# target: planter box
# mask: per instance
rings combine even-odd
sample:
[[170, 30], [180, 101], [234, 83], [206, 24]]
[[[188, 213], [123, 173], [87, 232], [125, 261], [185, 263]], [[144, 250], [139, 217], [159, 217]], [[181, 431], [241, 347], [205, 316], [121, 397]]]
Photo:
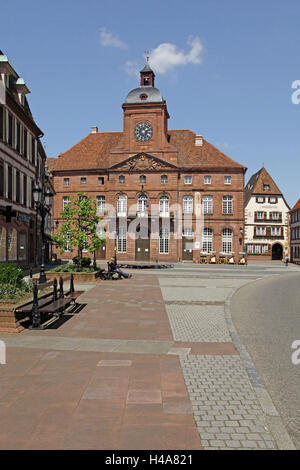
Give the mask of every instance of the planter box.
[[[76, 290], [76, 284], [81, 283], [91, 283], [95, 282], [100, 279], [99, 278], [100, 274], [101, 271], [98, 271], [94, 272], [73, 272], [75, 288]], [[70, 276], [71, 272], [46, 272], [46, 277], [47, 281], [52, 281], [55, 277], [59, 283], [60, 276], [64, 279]]]
[[0, 300], [0, 332], [5, 333], [17, 333], [21, 332], [24, 328], [23, 324], [29, 319], [25, 314], [17, 314], [15, 311], [16, 308], [32, 300], [32, 294], [28, 294], [21, 299], [15, 300]]

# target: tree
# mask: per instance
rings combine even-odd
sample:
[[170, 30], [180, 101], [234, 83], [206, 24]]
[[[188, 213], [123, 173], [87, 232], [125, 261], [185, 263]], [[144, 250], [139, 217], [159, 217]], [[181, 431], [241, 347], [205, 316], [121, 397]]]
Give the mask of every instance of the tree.
[[65, 207], [61, 214], [64, 221], [54, 234], [52, 238], [54, 242], [60, 249], [60, 254], [63, 254], [66, 248], [72, 252], [76, 249], [78, 257], [78, 264], [80, 271], [82, 268], [83, 250], [89, 250], [87, 251], [92, 254], [106, 241], [102, 238], [99, 238], [97, 234], [97, 226], [99, 219], [97, 212], [96, 202], [90, 199], [85, 195], [81, 193], [77, 193], [77, 196], [70, 196], [69, 203]]

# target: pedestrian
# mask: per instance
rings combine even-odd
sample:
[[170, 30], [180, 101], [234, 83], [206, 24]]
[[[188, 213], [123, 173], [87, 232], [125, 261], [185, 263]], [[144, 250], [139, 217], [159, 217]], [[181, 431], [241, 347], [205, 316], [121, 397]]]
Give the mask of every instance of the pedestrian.
[[287, 254], [285, 257], [285, 266], [287, 267], [288, 266], [289, 258]]

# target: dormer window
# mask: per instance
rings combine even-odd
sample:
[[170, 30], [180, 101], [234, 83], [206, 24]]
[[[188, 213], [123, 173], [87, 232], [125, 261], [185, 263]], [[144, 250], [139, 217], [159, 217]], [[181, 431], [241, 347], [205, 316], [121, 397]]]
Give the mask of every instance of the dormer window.
[[268, 184], [264, 184], [264, 191], [269, 191], [270, 189], [270, 185]]

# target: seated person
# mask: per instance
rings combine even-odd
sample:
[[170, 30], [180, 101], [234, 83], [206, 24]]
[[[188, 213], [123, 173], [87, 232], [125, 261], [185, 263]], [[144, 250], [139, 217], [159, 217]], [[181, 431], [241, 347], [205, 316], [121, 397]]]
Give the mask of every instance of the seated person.
[[121, 279], [122, 277], [126, 278], [130, 278], [133, 276], [130, 274], [128, 274], [121, 270], [117, 264], [116, 263], [114, 258], [111, 258], [111, 262], [108, 262], [108, 270], [110, 274], [118, 273], [118, 279]]

